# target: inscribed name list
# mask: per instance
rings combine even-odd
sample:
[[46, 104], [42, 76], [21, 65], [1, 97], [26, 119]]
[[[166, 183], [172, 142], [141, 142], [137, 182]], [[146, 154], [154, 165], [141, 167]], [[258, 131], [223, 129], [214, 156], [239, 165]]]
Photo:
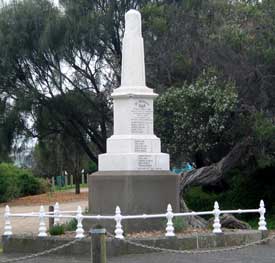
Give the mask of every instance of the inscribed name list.
[[133, 100], [133, 102], [131, 112], [131, 133], [134, 134], [152, 134], [153, 132], [153, 105], [152, 100], [142, 99], [135, 99], [137, 100]]

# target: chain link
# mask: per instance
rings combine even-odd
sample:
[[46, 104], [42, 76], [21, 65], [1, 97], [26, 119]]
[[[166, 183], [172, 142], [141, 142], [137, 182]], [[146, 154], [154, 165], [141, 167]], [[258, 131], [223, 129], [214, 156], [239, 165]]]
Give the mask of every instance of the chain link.
[[[122, 239], [122, 241], [131, 245], [151, 250], [158, 251], [164, 253], [190, 254], [199, 254], [216, 253], [230, 251], [238, 250], [257, 245], [265, 243], [274, 239], [275, 239], [275, 235], [272, 235], [272, 236], [256, 241], [242, 245], [225, 248], [218, 249], [198, 250], [179, 250], [169, 249], [151, 246], [147, 245], [127, 239]], [[76, 239], [60, 246], [47, 250], [26, 256], [10, 259], [4, 260], [0, 260], [0, 263], [6, 263], [22, 261], [50, 254], [57, 251], [70, 246], [88, 237], [86, 235], [84, 238], [80, 239]], [[107, 231], [107, 235], [113, 239], [115, 239], [114, 235], [108, 232]]]
[[[242, 245], [225, 248], [216, 249], [200, 250], [179, 250], [169, 249], [151, 246], [147, 245], [137, 242], [135, 242], [129, 239], [122, 239], [124, 242], [134, 246], [143, 248], [151, 250], [158, 251], [164, 253], [168, 253], [187, 254], [206, 254], [223, 252], [230, 251], [238, 250], [253, 246], [259, 245], [272, 240], [275, 239], [275, 235], [272, 235], [272, 236], [256, 241]], [[115, 238], [115, 236], [107, 231], [107, 235], [112, 238]]]
[[8, 259], [4, 260], [0, 260], [0, 263], [6, 263], [22, 261], [29, 259], [31, 259], [42, 256], [47, 255], [62, 249], [70, 246], [88, 237], [88, 235], [87, 235], [80, 239], [75, 239], [67, 243], [51, 249], [36, 253], [26, 256], [15, 258]]

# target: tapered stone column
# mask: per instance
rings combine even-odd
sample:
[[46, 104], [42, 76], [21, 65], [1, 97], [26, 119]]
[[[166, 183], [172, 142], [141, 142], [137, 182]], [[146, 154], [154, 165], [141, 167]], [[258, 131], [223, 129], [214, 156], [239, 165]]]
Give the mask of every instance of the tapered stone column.
[[[99, 155], [99, 172], [92, 174], [89, 178], [89, 212], [93, 214], [113, 214], [117, 205], [120, 206], [122, 214], [165, 213], [168, 203], [171, 203], [175, 212], [179, 209], [179, 178], [170, 172], [169, 159], [169, 155], [161, 152], [161, 144], [160, 139], [154, 134], [153, 121], [153, 102], [157, 95], [154, 91], [146, 86], [144, 55], [144, 50], [141, 26], [141, 16], [139, 12], [135, 10], [129, 10], [125, 16], [125, 31], [123, 41], [121, 86], [113, 91], [112, 95], [114, 106], [114, 133], [107, 141], [107, 153]], [[146, 228], [143, 221], [137, 222], [130, 221], [126, 223], [128, 231], [144, 229], [154, 229], [158, 228], [156, 224], [149, 224]]]

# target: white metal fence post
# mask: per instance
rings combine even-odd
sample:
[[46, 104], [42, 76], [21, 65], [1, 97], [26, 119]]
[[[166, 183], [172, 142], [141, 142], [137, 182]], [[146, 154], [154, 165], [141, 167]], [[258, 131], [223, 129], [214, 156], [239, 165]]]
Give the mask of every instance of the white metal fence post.
[[2, 235], [7, 236], [11, 236], [12, 234], [12, 228], [10, 218], [10, 208], [7, 204], [5, 208], [4, 218], [5, 222], [4, 229], [4, 234]]
[[84, 231], [83, 227], [82, 222], [83, 219], [81, 206], [78, 206], [77, 211], [76, 220], [77, 218], [77, 225], [76, 234], [75, 238], [83, 238], [84, 236]]
[[115, 212], [115, 219], [116, 223], [115, 234], [115, 238], [120, 239], [124, 239], [122, 226], [121, 223], [122, 218], [121, 213], [120, 207], [118, 206], [117, 205]]
[[60, 217], [60, 211], [59, 204], [57, 201], [56, 204], [54, 206], [54, 225], [58, 225], [60, 223], [60, 219], [59, 215]]
[[266, 210], [265, 207], [264, 202], [262, 199], [260, 202], [259, 214], [260, 212], [259, 224], [258, 222], [259, 227], [258, 230], [267, 230], [266, 224], [267, 226], [267, 224], [265, 220], [265, 214]]
[[46, 230], [45, 217], [45, 213], [44, 206], [40, 206], [39, 217], [39, 232], [38, 236], [41, 237], [46, 237], [47, 235]]
[[166, 232], [165, 236], [167, 237], [171, 237], [175, 236], [173, 222], [172, 220], [174, 216], [172, 211], [172, 207], [170, 203], [169, 205], [168, 203], [166, 216], [167, 220], [167, 223]]
[[213, 231], [213, 233], [222, 233], [220, 221], [219, 216], [220, 216], [220, 212], [219, 205], [217, 201], [215, 201], [214, 206], [214, 211], [213, 209], [214, 216]]

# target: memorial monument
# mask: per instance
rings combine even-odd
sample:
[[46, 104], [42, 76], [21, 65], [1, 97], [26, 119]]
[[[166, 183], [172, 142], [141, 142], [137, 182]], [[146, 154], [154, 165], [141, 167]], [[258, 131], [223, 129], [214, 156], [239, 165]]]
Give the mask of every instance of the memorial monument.
[[[169, 203], [172, 205], [174, 211], [179, 211], [179, 177], [170, 172], [169, 155], [165, 153], [161, 153], [161, 143], [159, 138], [154, 134], [153, 125], [153, 100], [158, 96], [154, 91], [146, 86], [145, 74], [144, 51], [144, 44], [142, 36], [141, 23], [141, 16], [139, 12], [135, 10], [129, 10], [125, 16], [125, 31], [123, 40], [122, 57], [121, 86], [113, 91], [112, 95], [114, 106], [114, 129], [113, 134], [107, 141], [107, 153], [99, 155], [99, 171], [89, 176], [89, 213], [105, 215], [114, 213], [116, 206], [120, 206], [122, 214], [164, 213]], [[123, 221], [123, 226], [129, 231], [144, 230], [161, 228], [162, 226], [153, 222], [133, 221], [129, 220], [128, 222]]]

